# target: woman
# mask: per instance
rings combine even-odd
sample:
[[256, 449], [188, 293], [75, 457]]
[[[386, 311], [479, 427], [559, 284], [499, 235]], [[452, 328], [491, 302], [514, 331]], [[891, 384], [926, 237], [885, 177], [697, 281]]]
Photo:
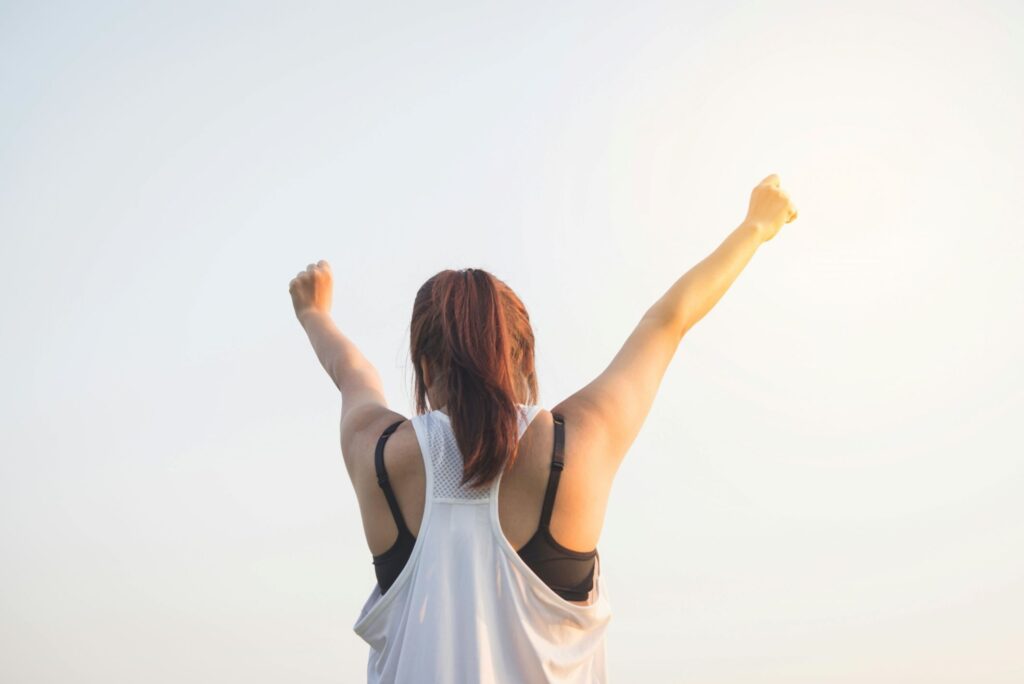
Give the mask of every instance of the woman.
[[645, 420], [667, 367], [685, 333], [714, 306], [761, 244], [798, 215], [773, 173], [753, 189], [746, 218], [713, 253], [685, 274], [648, 310], [608, 367], [593, 381], [549, 410], [538, 407], [532, 329], [523, 302], [501, 281], [481, 269], [445, 270], [430, 278], [416, 294], [411, 325], [411, 353], [415, 371], [416, 414], [410, 420], [388, 408], [377, 371], [331, 320], [332, 276], [328, 262], [312, 264], [289, 283], [295, 311], [322, 364], [342, 393], [341, 449], [360, 507], [365, 535], [378, 579], [353, 628], [371, 647], [367, 673], [369, 682], [606, 682], [604, 639], [611, 613], [596, 548], [614, 475]]

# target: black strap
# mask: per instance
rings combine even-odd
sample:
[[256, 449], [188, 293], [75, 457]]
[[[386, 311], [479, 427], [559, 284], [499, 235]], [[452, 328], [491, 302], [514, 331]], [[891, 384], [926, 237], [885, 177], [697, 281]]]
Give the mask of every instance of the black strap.
[[398, 503], [390, 484], [384, 464], [384, 446], [388, 438], [405, 419], [397, 421], [385, 429], [378, 440], [375, 453], [375, 467], [379, 486], [382, 488], [399, 531], [399, 535], [405, 532], [410, 534], [400, 510]]
[[545, 529], [549, 528], [556, 493], [564, 465], [564, 418], [559, 414], [553, 412], [554, 428], [554, 446], [549, 479], [541, 515], [539, 527]]

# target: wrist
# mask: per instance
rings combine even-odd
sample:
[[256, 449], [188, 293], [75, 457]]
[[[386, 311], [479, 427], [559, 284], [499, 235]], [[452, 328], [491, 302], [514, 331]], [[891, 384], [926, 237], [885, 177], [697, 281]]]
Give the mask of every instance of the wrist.
[[331, 319], [329, 313], [313, 308], [309, 308], [297, 313], [297, 316], [300, 323], [305, 329], [311, 323], [322, 321]]
[[767, 231], [765, 225], [759, 222], [750, 220], [744, 220], [740, 225], [739, 229], [753, 237], [759, 244], [765, 242]]

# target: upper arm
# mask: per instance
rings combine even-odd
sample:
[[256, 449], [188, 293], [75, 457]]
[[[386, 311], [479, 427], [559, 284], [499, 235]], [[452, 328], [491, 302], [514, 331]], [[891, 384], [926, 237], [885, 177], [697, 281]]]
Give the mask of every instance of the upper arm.
[[388, 408], [378, 373], [371, 364], [361, 368], [353, 369], [346, 373], [341, 382], [342, 404], [340, 431], [341, 448], [346, 467], [353, 483], [374, 470], [373, 458], [376, 441], [387, 425], [404, 417]]
[[638, 434], [649, 412], [662, 379], [682, 337], [678, 327], [649, 314], [643, 317], [609, 365], [597, 378], [553, 408], [552, 412], [563, 413], [568, 421], [575, 421], [591, 438], [587, 442], [600, 446], [600, 457], [613, 474]]

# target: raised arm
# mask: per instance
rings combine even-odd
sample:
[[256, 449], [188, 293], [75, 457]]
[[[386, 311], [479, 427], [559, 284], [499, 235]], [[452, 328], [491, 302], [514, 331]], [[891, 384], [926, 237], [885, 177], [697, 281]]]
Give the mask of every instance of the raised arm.
[[[353, 420], [345, 420], [350, 416], [356, 416], [354, 423], [362, 424], [369, 421], [387, 407], [380, 378], [376, 369], [353, 342], [336, 325], [330, 313], [333, 293], [333, 279], [329, 263], [322, 259], [316, 264], [311, 264], [290, 281], [289, 288], [296, 317], [304, 329], [321, 364], [342, 395], [342, 433], [351, 432], [345, 428]], [[365, 407], [367, 411], [356, 411]]]
[[648, 309], [611, 363], [597, 378], [552, 409], [565, 415], [567, 421], [580, 425], [590, 436], [589, 443], [601, 445], [599, 454], [590, 455], [614, 473], [632, 444], [648, 414], [665, 372], [682, 338], [720, 299], [746, 265], [758, 247], [776, 234], [782, 225], [796, 218], [797, 212], [779, 185], [779, 177], [772, 173], [753, 189], [746, 218], [711, 254], [683, 275]]

